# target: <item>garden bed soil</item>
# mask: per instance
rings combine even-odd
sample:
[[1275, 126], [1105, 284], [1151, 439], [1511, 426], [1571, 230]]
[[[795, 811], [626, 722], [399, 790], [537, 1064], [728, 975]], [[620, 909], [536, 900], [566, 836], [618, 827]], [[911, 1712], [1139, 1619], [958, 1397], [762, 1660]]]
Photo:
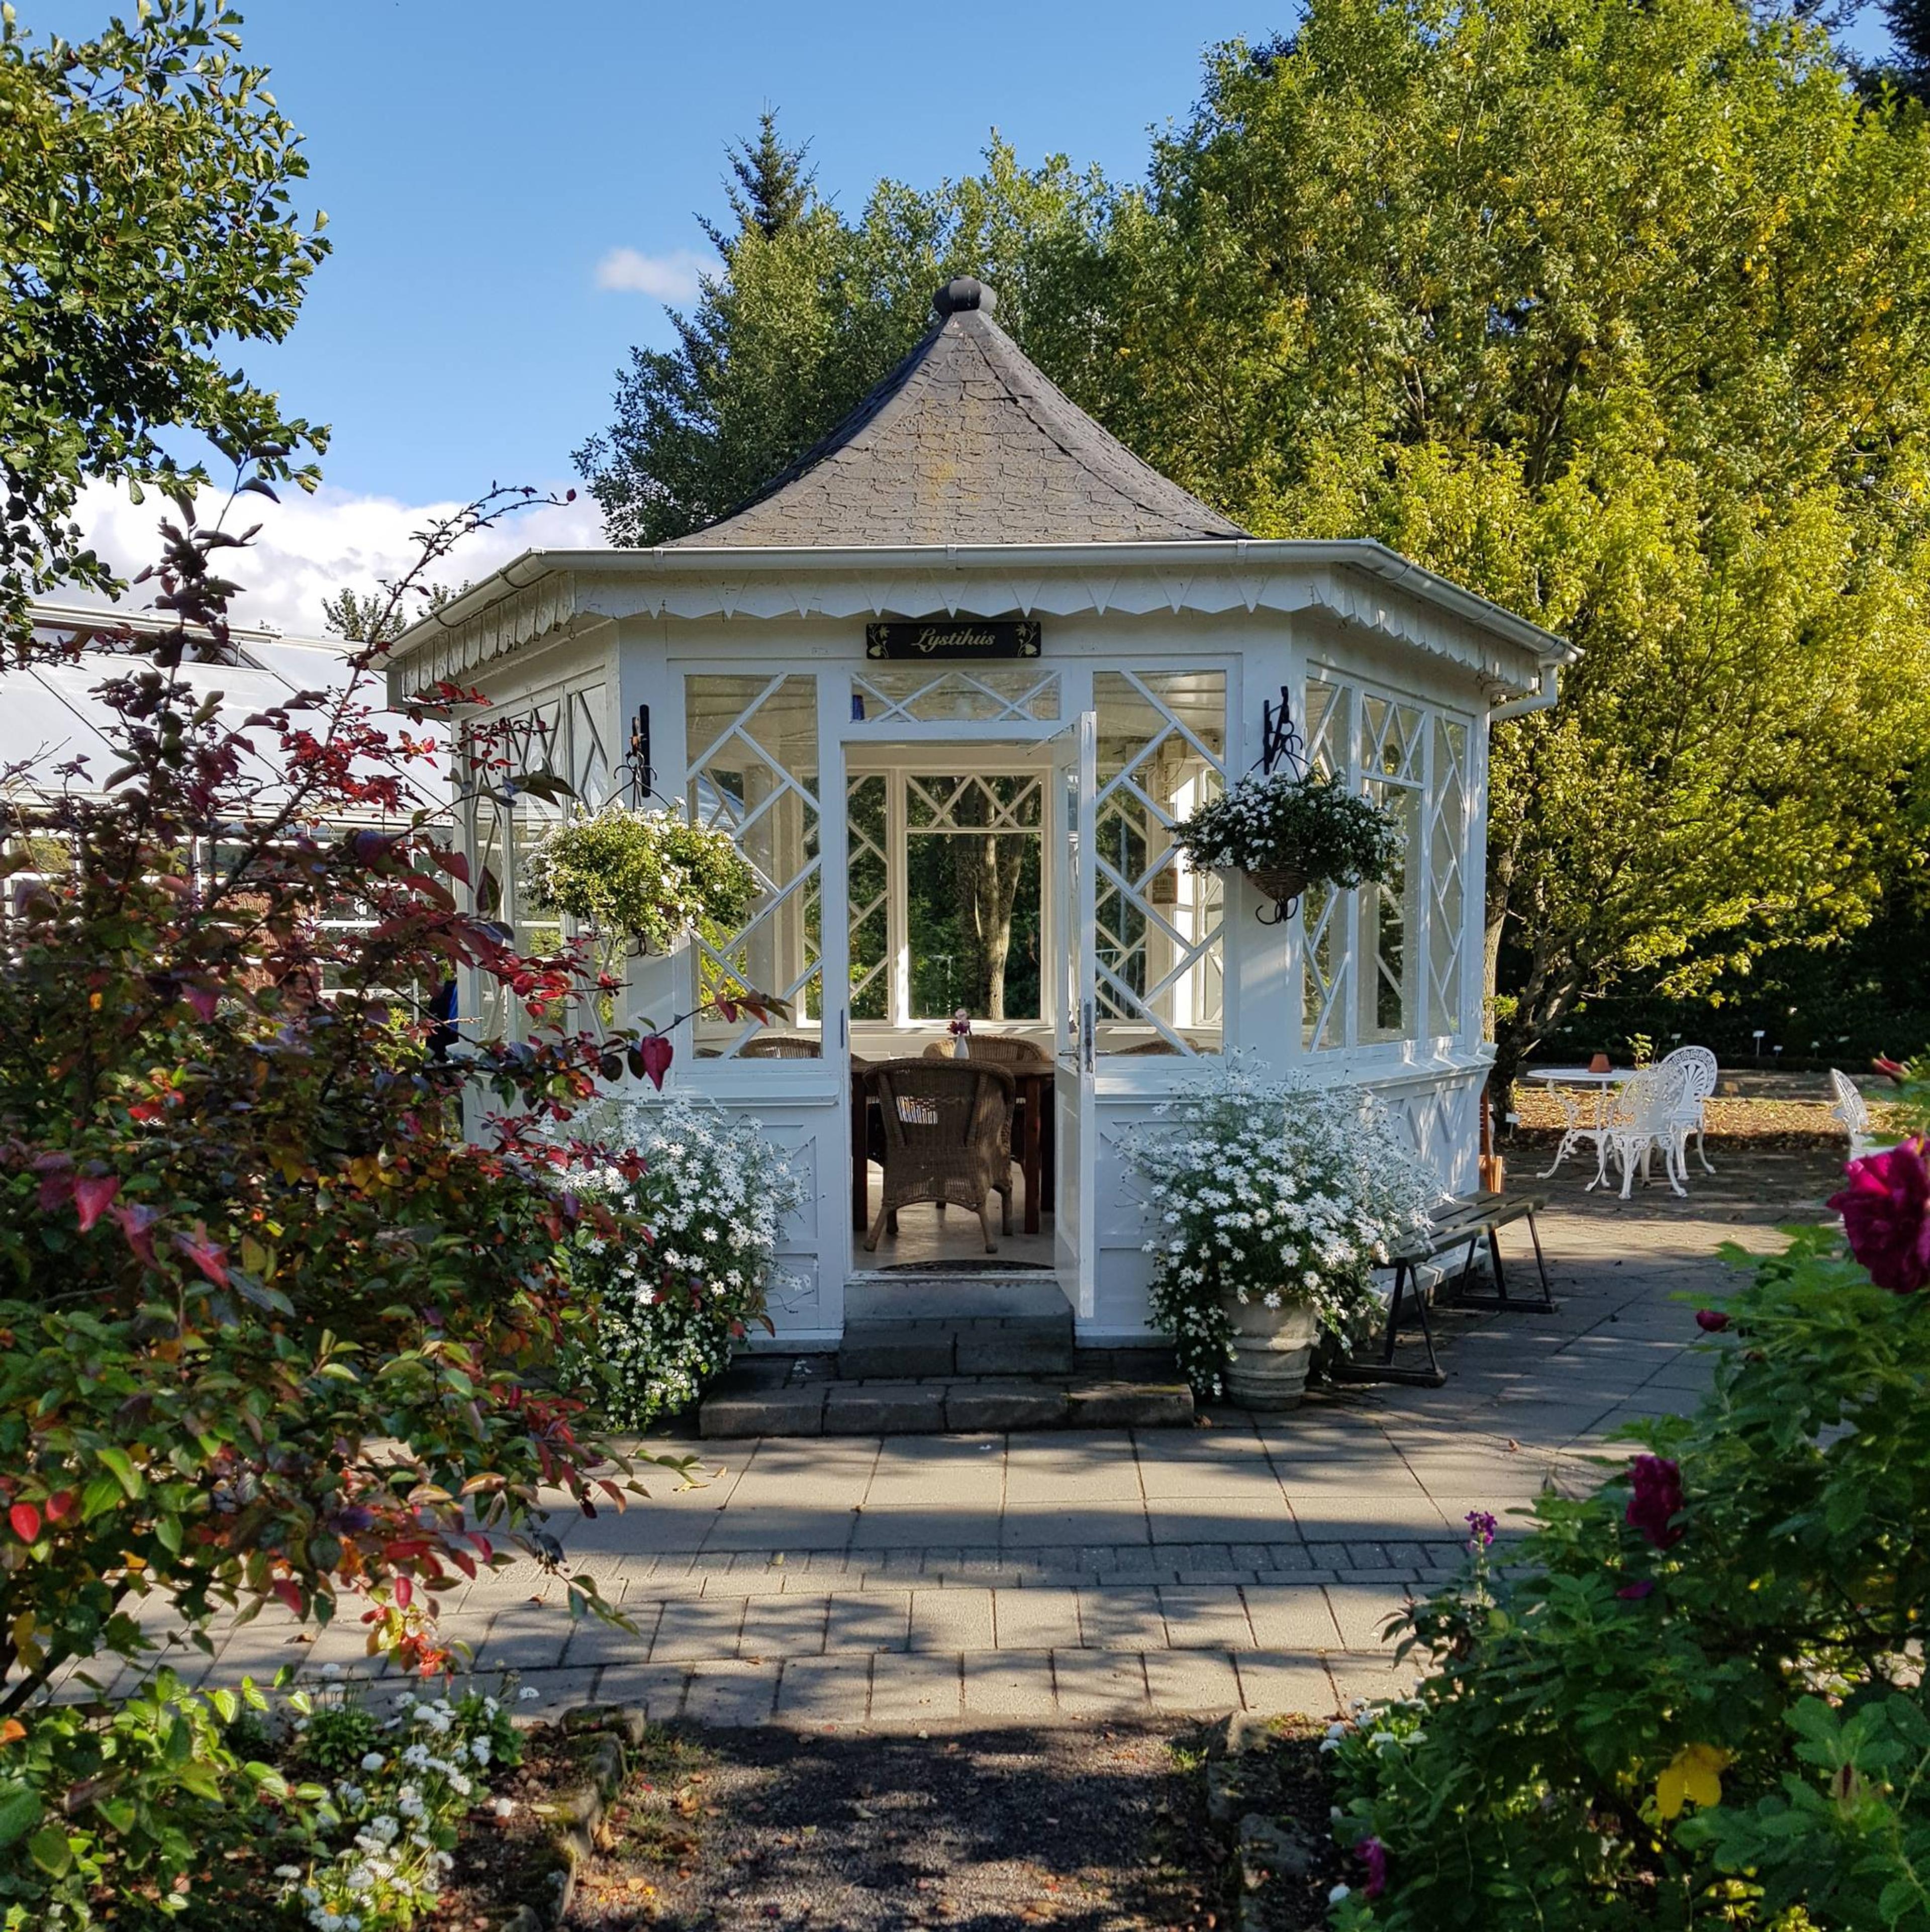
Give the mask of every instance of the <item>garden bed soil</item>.
[[[1276, 1747], [1241, 1760], [1243, 1803], [1284, 1809], [1322, 1851], [1313, 1870], [1259, 1883], [1239, 1854], [1238, 1824], [1209, 1816], [1208, 1788], [1214, 1733], [1177, 1721], [1057, 1726], [926, 1738], [651, 1727], [629, 1754], [629, 1773], [596, 1831], [593, 1856], [580, 1868], [565, 1926], [575, 1932], [809, 1927], [851, 1932], [920, 1927], [1065, 1928], [1067, 1932], [1222, 1932], [1235, 1927], [1303, 1932], [1322, 1925], [1342, 1862], [1328, 1843], [1329, 1797], [1317, 1726], [1295, 1720], [1281, 1727]], [[581, 1740], [548, 1725], [532, 1733], [524, 1768], [497, 1790], [518, 1801], [509, 1820], [473, 1816], [434, 1925], [443, 1932], [499, 1923], [504, 1906], [554, 1898], [554, 1856], [539, 1806], [582, 1782]]]
[[[590, 1778], [597, 1737], [567, 1732], [560, 1724], [544, 1723], [524, 1731], [524, 1760], [515, 1769], [494, 1780], [490, 1794], [464, 1820], [452, 1870], [434, 1912], [423, 1922], [439, 1930], [495, 1925], [508, 1909], [525, 1904], [543, 1915], [553, 1909], [564, 1860], [554, 1844], [554, 1821], [543, 1808], [579, 1790]], [[506, 1798], [512, 1808], [498, 1816], [495, 1802]]]
[[[1775, 1147], [1847, 1148], [1847, 1137], [1825, 1100], [1792, 1098], [1737, 1098], [1717, 1096], [1706, 1102], [1707, 1138], [1712, 1150], [1720, 1143]], [[1559, 1136], [1564, 1120], [1556, 1096], [1535, 1081], [1524, 1078], [1516, 1083], [1514, 1102], [1517, 1142], [1533, 1145], [1550, 1144]]]

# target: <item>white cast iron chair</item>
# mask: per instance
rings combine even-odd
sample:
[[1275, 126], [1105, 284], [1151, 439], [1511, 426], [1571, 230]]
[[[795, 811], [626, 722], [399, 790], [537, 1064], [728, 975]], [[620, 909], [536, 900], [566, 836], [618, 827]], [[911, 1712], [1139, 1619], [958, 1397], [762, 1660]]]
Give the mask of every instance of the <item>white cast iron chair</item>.
[[1855, 1084], [1840, 1070], [1830, 1069], [1829, 1076], [1834, 1099], [1830, 1112], [1850, 1136], [1850, 1158], [1857, 1160], [1878, 1150], [1880, 1144], [1869, 1134], [1870, 1119], [1867, 1104]]
[[1685, 1070], [1663, 1064], [1643, 1069], [1622, 1086], [1612, 1097], [1601, 1130], [1599, 1164], [1596, 1178], [1588, 1184], [1588, 1191], [1607, 1183], [1610, 1154], [1619, 1162], [1622, 1174], [1620, 1198], [1628, 1199], [1637, 1163], [1646, 1179], [1650, 1158], [1658, 1147], [1662, 1150], [1670, 1189], [1679, 1196], [1686, 1196], [1678, 1170], [1676, 1120], [1687, 1082]]
[[1680, 1066], [1685, 1076], [1682, 1098], [1676, 1117], [1676, 1158], [1678, 1171], [1685, 1174], [1688, 1137], [1692, 1133], [1697, 1140], [1698, 1158], [1705, 1172], [1713, 1174], [1715, 1171], [1706, 1159], [1704, 1141], [1706, 1102], [1715, 1093], [1718, 1070], [1716, 1055], [1705, 1046], [1687, 1046], [1673, 1050], [1660, 1064], [1664, 1068]]

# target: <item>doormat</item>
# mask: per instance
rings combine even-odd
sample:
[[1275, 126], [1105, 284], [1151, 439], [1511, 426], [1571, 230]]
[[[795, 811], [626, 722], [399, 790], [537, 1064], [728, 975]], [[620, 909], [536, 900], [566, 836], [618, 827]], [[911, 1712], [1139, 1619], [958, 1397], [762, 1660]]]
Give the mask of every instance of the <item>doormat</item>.
[[1010, 1260], [992, 1257], [977, 1257], [957, 1259], [945, 1258], [926, 1262], [885, 1264], [878, 1272], [903, 1272], [920, 1274], [1010, 1274], [1022, 1271], [1056, 1272], [1052, 1264], [1022, 1260]]

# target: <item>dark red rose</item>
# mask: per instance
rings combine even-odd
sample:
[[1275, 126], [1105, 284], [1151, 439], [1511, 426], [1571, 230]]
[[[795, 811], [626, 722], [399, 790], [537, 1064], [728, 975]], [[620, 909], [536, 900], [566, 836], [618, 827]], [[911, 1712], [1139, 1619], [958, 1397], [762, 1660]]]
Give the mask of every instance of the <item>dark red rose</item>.
[[1713, 1334], [1721, 1332], [1730, 1325], [1730, 1318], [1727, 1312], [1718, 1310], [1703, 1309], [1697, 1310], [1694, 1318], [1698, 1327], [1706, 1333]]
[[1673, 1460], [1645, 1454], [1636, 1458], [1631, 1468], [1631, 1496], [1625, 1514], [1625, 1520], [1658, 1550], [1667, 1550], [1679, 1540], [1683, 1532], [1670, 1521], [1683, 1508], [1683, 1490], [1679, 1466]]
[[1841, 1215], [1851, 1251], [1878, 1286], [1896, 1293], [1915, 1292], [1930, 1281], [1930, 1171], [1925, 1162], [1925, 1142], [1919, 1138], [1846, 1165], [1847, 1186], [1829, 1198], [1827, 1205]]

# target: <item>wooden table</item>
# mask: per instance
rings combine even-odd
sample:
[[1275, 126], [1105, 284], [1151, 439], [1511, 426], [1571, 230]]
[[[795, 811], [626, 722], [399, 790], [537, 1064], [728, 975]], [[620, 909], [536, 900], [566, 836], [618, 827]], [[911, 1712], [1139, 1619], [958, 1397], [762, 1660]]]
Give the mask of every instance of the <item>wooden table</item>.
[[[1019, 1162], [1024, 1180], [1023, 1232], [1031, 1235], [1040, 1233], [1041, 1210], [1052, 1205], [1046, 1170], [1051, 1142], [1044, 1121], [1055, 1091], [1055, 1066], [1049, 1061], [1031, 1064], [999, 1064], [999, 1070], [1012, 1076], [1016, 1090], [1015, 1159]], [[854, 1064], [851, 1070], [851, 1208], [853, 1229], [862, 1232], [868, 1227], [868, 1166], [872, 1143], [870, 1122], [878, 1103], [866, 1069]]]

